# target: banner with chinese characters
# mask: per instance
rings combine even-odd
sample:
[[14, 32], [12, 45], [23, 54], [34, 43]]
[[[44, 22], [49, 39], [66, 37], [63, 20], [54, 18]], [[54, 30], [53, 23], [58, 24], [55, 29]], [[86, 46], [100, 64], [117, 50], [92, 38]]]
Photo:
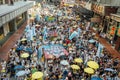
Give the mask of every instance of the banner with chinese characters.
[[116, 30], [116, 27], [115, 26], [111, 26], [110, 29], [110, 35], [114, 35]]
[[58, 44], [53, 44], [55, 45], [44, 45], [43, 48], [44, 48], [45, 58], [47, 59], [52, 55], [56, 56], [54, 57], [59, 57], [63, 55], [68, 55], [69, 54], [66, 49], [62, 46]]
[[117, 34], [120, 38], [120, 25], [118, 28]]

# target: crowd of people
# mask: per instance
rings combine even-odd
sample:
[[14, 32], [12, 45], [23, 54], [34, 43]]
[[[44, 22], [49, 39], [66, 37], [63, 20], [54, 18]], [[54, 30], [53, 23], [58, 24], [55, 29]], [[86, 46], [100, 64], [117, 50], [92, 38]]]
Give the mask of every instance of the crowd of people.
[[[22, 36], [16, 43], [14, 47], [9, 51], [9, 59], [6, 63], [6, 61], [2, 61], [1, 63], [2, 67], [1, 76], [1, 80], [8, 80], [11, 78], [17, 80], [68, 80], [94, 80], [93, 77], [94, 77], [98, 80], [120, 80], [120, 69], [116, 67], [120, 62], [119, 59], [112, 59], [112, 55], [109, 55], [109, 52], [103, 47], [99, 53], [98, 51], [99, 45], [98, 38], [96, 38], [96, 33], [93, 33], [91, 29], [90, 31], [90, 26], [89, 22], [91, 21], [82, 20], [72, 12], [72, 8], [67, 7], [57, 8], [56, 7], [51, 9], [52, 8], [46, 7], [44, 4], [43, 8], [47, 8], [48, 11], [50, 15], [41, 15], [40, 19], [39, 20], [37, 19], [27, 25], [23, 35]], [[43, 50], [40, 50], [43, 45], [47, 45], [49, 44], [53, 44], [51, 45], [57, 44], [62, 45], [64, 48], [69, 54], [67, 55], [60, 55], [58, 58], [54, 55], [48, 58], [46, 58], [44, 48], [41, 49]], [[95, 69], [92, 69], [95, 71], [91, 74], [87, 73], [84, 69], [90, 66], [86, 63], [90, 61], [94, 61], [99, 64], [99, 68]], [[38, 79], [32, 79], [32, 74], [39, 71], [43, 73], [43, 74], [42, 78]], [[27, 53], [30, 55], [24, 59], [21, 55], [25, 53]], [[82, 59], [82, 62], [75, 62], [76, 57]], [[71, 65], [76, 65], [80, 68], [74, 69]], [[67, 64], [61, 64], [61, 60], [62, 62], [64, 60], [69, 63]], [[17, 73], [21, 71], [23, 71], [23, 73], [19, 74]], [[52, 15], [52, 19], [47, 18]], [[52, 11], [53, 12], [57, 13], [53, 15]], [[91, 43], [90, 40], [94, 40]], [[52, 31], [52, 33], [48, 32]]]

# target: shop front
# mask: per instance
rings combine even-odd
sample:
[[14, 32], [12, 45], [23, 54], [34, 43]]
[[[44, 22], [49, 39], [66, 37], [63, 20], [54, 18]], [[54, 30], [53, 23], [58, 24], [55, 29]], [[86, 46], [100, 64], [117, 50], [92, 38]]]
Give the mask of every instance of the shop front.
[[94, 30], [99, 33], [103, 30], [103, 23], [105, 12], [105, 6], [100, 5], [96, 4], [92, 4], [92, 7], [91, 8], [94, 13], [94, 15], [91, 19], [91, 25], [93, 29]]
[[7, 22], [0, 27], [0, 46], [1, 46], [5, 43], [6, 39], [7, 41], [9, 37], [22, 25], [27, 19], [27, 12], [25, 12], [21, 14], [15, 18], [8, 22]]
[[111, 39], [112, 44], [114, 44], [115, 49], [120, 52], [120, 15], [115, 14], [111, 14], [111, 26], [110, 24], [111, 27], [107, 30], [109, 31], [107, 31], [110, 36], [109, 38], [109, 36], [107, 37], [110, 41]]
[[96, 4], [93, 4], [92, 7], [92, 11], [94, 11], [94, 16], [95, 17], [91, 18], [92, 25], [94, 30], [95, 30], [99, 33], [102, 33], [103, 35], [107, 33], [107, 31], [109, 28], [109, 26], [111, 26], [110, 22], [111, 24], [110, 15], [112, 13], [116, 13], [117, 11], [117, 7], [106, 6], [101, 4], [102, 5], [98, 4], [100, 5]]

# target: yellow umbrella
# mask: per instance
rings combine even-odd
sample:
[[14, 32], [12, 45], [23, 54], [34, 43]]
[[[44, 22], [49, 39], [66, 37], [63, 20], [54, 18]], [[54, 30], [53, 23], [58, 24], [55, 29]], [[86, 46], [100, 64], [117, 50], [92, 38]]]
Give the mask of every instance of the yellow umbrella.
[[23, 58], [25, 58], [29, 57], [29, 54], [28, 53], [25, 53], [21, 54], [22, 59]]
[[91, 68], [85, 68], [84, 71], [85, 72], [89, 74], [93, 74], [94, 72], [95, 71]]
[[74, 61], [78, 63], [82, 63], [84, 61], [80, 58], [75, 58]]
[[43, 73], [41, 72], [36, 72], [32, 74], [32, 79], [38, 79], [43, 77]]
[[81, 68], [77, 65], [71, 65], [72, 69], [79, 69]]
[[94, 61], [91, 61], [87, 62], [87, 65], [92, 68], [94, 69], [98, 69], [99, 67], [98, 63], [97, 63]]
[[21, 41], [26, 41], [27, 39], [26, 38], [22, 38]]

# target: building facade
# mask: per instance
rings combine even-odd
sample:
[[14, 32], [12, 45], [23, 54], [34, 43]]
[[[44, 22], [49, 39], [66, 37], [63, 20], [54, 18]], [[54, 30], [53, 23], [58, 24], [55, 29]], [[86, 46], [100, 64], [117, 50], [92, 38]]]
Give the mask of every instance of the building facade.
[[13, 33], [25, 22], [27, 21], [28, 17], [28, 15], [27, 10], [31, 8], [34, 4], [34, 2], [32, 1], [15, 1], [11, 4], [12, 3], [7, 3], [3, 0], [1, 1], [2, 3], [0, 5], [0, 46], [2, 46]]
[[[120, 27], [119, 28], [120, 24], [120, 7], [119, 9], [120, 4], [120, 0], [80, 0], [79, 2], [81, 3], [78, 3], [82, 5], [79, 5], [85, 8], [94, 12], [94, 14], [92, 18], [88, 18], [90, 19], [92, 25], [91, 26], [96, 32], [101, 33], [103, 33], [99, 35], [103, 35], [104, 38], [111, 44], [112, 44], [117, 51], [120, 51], [120, 37], [119, 33]], [[79, 0], [75, 0], [77, 1]]]

